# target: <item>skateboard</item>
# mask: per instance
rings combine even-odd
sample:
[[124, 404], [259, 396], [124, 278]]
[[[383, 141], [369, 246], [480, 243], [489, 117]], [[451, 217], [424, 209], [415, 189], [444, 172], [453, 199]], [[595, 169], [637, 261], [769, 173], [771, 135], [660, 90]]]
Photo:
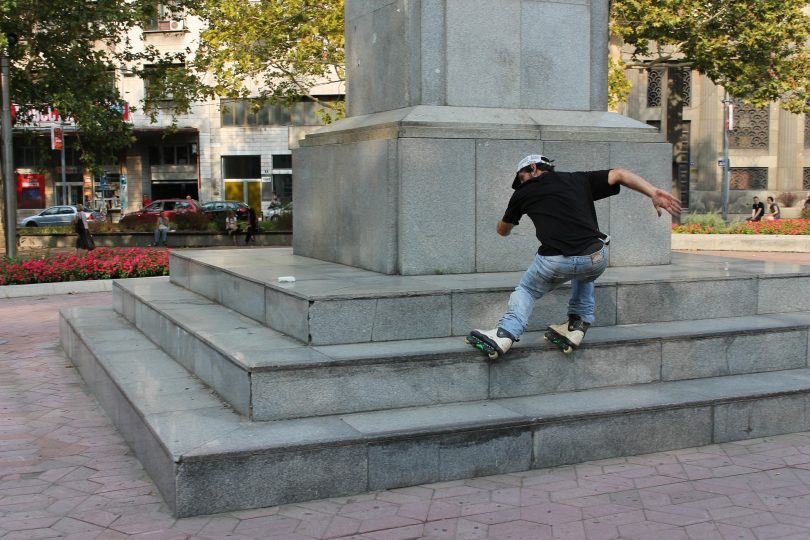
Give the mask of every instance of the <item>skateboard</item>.
[[488, 343], [471, 332], [465, 339], [466, 343], [467, 343], [480, 350], [485, 353], [490, 360], [495, 360], [499, 358], [500, 354], [498, 350], [493, 347]]
[[545, 341], [550, 342], [566, 355], [570, 355], [576, 347], [565, 337], [561, 335], [548, 326], [544, 336]]

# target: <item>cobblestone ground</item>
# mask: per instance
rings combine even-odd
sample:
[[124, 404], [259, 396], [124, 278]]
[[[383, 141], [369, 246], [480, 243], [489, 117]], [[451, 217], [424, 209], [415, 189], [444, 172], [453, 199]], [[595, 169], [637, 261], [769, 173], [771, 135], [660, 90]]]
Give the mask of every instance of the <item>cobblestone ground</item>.
[[110, 305], [110, 293], [0, 300], [0, 539], [65, 538], [83, 539], [244, 539], [305, 540], [326, 538], [363, 539], [457, 538], [598, 540], [619, 539], [698, 539], [715, 540], [810, 539], [810, 432], [528, 472], [422, 486], [263, 509], [174, 520], [145, 472], [89, 393], [58, 344], [57, 311], [59, 307]]

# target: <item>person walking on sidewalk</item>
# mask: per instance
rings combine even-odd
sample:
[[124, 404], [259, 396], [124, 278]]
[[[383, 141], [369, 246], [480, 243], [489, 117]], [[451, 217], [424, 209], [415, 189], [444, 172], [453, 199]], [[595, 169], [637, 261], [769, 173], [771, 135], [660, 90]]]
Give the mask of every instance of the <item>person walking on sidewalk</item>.
[[255, 244], [255, 235], [258, 231], [258, 220], [256, 211], [252, 207], [248, 207], [248, 223], [246, 231], [245, 240], [245, 245], [248, 245], [251, 239], [254, 239]]
[[541, 244], [535, 258], [510, 297], [507, 309], [496, 328], [489, 330], [472, 330], [467, 343], [482, 342], [493, 350], [488, 352], [493, 359], [506, 353], [525, 331], [536, 300], [571, 280], [571, 295], [568, 306], [568, 322], [549, 327], [570, 342], [569, 351], [580, 344], [588, 328], [595, 320], [594, 282], [607, 268], [610, 238], [599, 230], [594, 201], [618, 194], [622, 185], [650, 197], [656, 213], [661, 216], [663, 210], [674, 216], [680, 215], [681, 207], [679, 200], [669, 193], [654, 186], [637, 174], [622, 168], [595, 171], [564, 173], [555, 171], [554, 161], [540, 154], [525, 156], [519, 163], [512, 187], [514, 191], [503, 217], [497, 224], [497, 234], [507, 237], [525, 214], [531, 219], [536, 229], [536, 235]]

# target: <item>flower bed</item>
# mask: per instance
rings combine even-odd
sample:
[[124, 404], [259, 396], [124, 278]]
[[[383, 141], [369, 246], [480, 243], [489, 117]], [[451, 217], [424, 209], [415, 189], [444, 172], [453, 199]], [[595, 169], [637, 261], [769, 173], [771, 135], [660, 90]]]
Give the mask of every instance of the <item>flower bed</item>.
[[755, 235], [810, 235], [810, 219], [783, 219], [778, 221], [760, 222], [745, 222], [735, 223], [728, 226], [716, 226], [709, 224], [700, 224], [672, 225], [672, 233], [677, 234], [732, 234]]
[[143, 277], [169, 275], [169, 258], [167, 250], [136, 248], [98, 248], [81, 256], [63, 254], [37, 259], [0, 259], [0, 285], [6, 285], [120, 278]]

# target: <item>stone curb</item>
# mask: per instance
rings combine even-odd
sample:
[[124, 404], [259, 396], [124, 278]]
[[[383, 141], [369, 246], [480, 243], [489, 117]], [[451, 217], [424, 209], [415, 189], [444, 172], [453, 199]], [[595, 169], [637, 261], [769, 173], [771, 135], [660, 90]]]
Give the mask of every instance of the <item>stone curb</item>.
[[104, 292], [108, 292], [112, 290], [112, 279], [107, 279], [103, 280], [93, 280], [49, 283], [0, 286], [0, 299], [17, 298], [22, 297], [85, 293]]
[[789, 252], [810, 253], [810, 237], [802, 235], [767, 235], [703, 234], [672, 234], [671, 250], [719, 251], [768, 252]]

